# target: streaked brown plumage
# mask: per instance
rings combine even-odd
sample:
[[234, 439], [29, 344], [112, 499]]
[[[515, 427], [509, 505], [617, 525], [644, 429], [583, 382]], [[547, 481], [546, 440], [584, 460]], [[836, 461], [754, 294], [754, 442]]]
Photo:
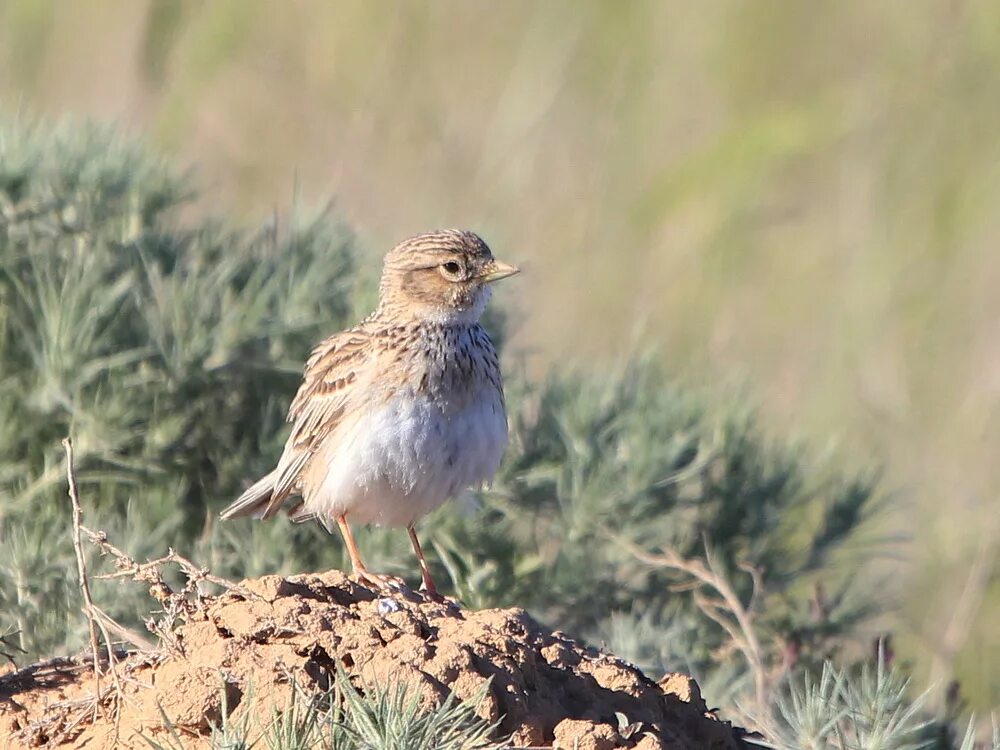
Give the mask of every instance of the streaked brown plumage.
[[223, 519], [246, 514], [265, 519], [273, 517], [294, 494], [302, 497], [288, 509], [294, 521], [316, 518], [328, 526], [335, 520], [342, 531], [356, 573], [372, 582], [384, 579], [367, 571], [357, 552], [347, 521], [406, 526], [421, 564], [424, 589], [435, 590], [413, 528], [414, 521], [463, 489], [492, 478], [508, 438], [499, 361], [490, 339], [478, 321], [490, 294], [489, 283], [517, 272], [514, 267], [495, 260], [486, 244], [472, 232], [448, 230], [420, 235], [398, 244], [385, 258], [377, 309], [361, 324], [327, 338], [316, 347], [306, 364], [304, 380], [289, 409], [292, 430], [276, 469], [256, 483], [222, 513]]

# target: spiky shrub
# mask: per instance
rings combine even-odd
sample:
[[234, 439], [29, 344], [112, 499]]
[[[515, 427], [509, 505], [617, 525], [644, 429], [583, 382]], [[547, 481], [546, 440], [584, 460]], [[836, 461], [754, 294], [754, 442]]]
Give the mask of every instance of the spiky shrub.
[[[333, 685], [325, 692], [313, 693], [292, 682], [289, 700], [283, 708], [264, 716], [249, 708], [238, 715], [229, 713], [223, 689], [223, 714], [220, 722], [211, 728], [211, 747], [215, 750], [248, 750], [253, 747], [271, 750], [500, 750], [503, 745], [493, 739], [498, 725], [480, 718], [475, 712], [489, 690], [488, 684], [468, 701], [459, 701], [452, 693], [440, 704], [428, 708], [423, 706], [421, 693], [405, 682], [387, 684], [365, 680], [356, 688], [342, 669], [338, 669]], [[164, 714], [161, 741], [145, 737], [152, 750], [184, 750], [186, 744], [183, 736]], [[252, 704], [252, 685], [247, 696]]]
[[716, 701], [728, 703], [753, 688], [755, 675], [724, 626], [709, 619], [695, 601], [715, 600], [692, 590], [689, 577], [654, 560], [665, 549], [684, 559], [710, 558], [753, 619], [753, 634], [764, 652], [757, 671], [767, 671], [775, 683], [788, 668], [821, 664], [873, 609], [863, 584], [846, 576], [844, 543], [859, 543], [858, 530], [880, 504], [872, 476], [843, 477], [792, 445], [768, 440], [755, 425], [750, 412], [729, 400], [716, 404], [671, 384], [657, 365], [641, 359], [604, 372], [553, 376], [535, 386], [518, 386], [512, 445], [498, 480], [471, 524], [452, 512], [437, 519], [433, 536], [462, 593], [472, 601], [526, 606], [544, 619], [632, 658], [654, 675], [677, 669], [695, 673]]
[[853, 670], [835, 667], [831, 662], [825, 662], [818, 678], [808, 672], [790, 681], [771, 706], [769, 715], [758, 717], [758, 723], [764, 728], [767, 738], [755, 743], [773, 750], [954, 750], [1000, 750], [1000, 725], [993, 719], [991, 741], [977, 745], [975, 716], [971, 718], [959, 739], [952, 723], [928, 718], [926, 707], [929, 691], [914, 695], [908, 677], [890, 666], [880, 652], [876, 661], [863, 664]]
[[[0, 130], [0, 565], [0, 611], [21, 647], [34, 656], [79, 645], [82, 631], [72, 569], [59, 439], [69, 431], [76, 441], [80, 484], [91, 526], [100, 526], [136, 558], [160, 555], [169, 544], [225, 576], [288, 572], [344, 565], [340, 546], [314, 525], [212, 521], [215, 511], [273, 464], [284, 436], [283, 416], [312, 342], [349, 322], [371, 302], [375, 263], [356, 253], [346, 229], [326, 215], [238, 233], [211, 221], [183, 222], [177, 211], [192, 193], [188, 180], [114, 132], [94, 126], [54, 128], [8, 124]], [[470, 605], [524, 605], [550, 624], [619, 649], [651, 671], [688, 668], [705, 681], [715, 703], [737, 699], [764, 669], [776, 675], [830, 655], [871, 607], [871, 599], [835, 565], [878, 503], [873, 478], [843, 475], [797, 446], [766, 439], [748, 410], [725, 398], [718, 403], [673, 385], [656, 364], [639, 358], [618, 368], [561, 372], [532, 383], [507, 366], [512, 440], [501, 474], [472, 510], [442, 509], [427, 526], [439, 570]], [[733, 599], [752, 614], [760, 655], [752, 664], [736, 649], [725, 619], [706, 617], [706, 601], [676, 569], [641, 559], [668, 550], [686, 560], [711, 554], [715, 571], [732, 584]], [[371, 564], [399, 573], [413, 569], [405, 535], [381, 532], [360, 537]], [[99, 602], [114, 616], [133, 624], [149, 611], [141, 591], [95, 586]]]
[[[54, 128], [14, 125], [0, 132], [0, 483], [0, 533], [3, 543], [0, 609], [12, 615], [25, 648], [35, 654], [54, 647], [74, 628], [76, 607], [67, 539], [60, 436], [72, 432], [77, 446], [79, 477], [89, 510], [140, 558], [174, 542], [186, 546], [203, 532], [209, 505], [236, 492], [245, 478], [262, 469], [277, 448], [286, 400], [295, 387], [303, 353], [320, 332], [347, 321], [355, 278], [349, 235], [326, 218], [248, 233], [229, 232], [210, 222], [185, 228], [175, 214], [191, 193], [184, 178], [110, 130], [94, 126]], [[114, 609], [139, 613], [133, 599]]]

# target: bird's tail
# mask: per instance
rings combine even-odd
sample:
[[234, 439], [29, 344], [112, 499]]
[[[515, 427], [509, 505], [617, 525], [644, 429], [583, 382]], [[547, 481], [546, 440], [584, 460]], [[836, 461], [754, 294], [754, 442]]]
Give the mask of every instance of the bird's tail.
[[272, 502], [272, 497], [278, 472], [275, 470], [263, 477], [250, 487], [236, 500], [222, 511], [220, 515], [223, 520], [241, 516], [251, 516], [262, 519]]

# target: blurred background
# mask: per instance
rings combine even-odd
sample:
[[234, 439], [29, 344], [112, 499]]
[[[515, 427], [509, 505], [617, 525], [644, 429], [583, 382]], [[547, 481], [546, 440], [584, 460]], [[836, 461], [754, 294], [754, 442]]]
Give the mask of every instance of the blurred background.
[[890, 555], [858, 572], [889, 575], [881, 593], [891, 605], [877, 626], [895, 633], [895, 648], [926, 681], [959, 679], [974, 708], [1000, 703], [1000, 5], [990, 0], [790, 2], [436, 2], [100, 1], [66, 3], [0, 0], [0, 101], [8, 114], [111, 121], [192, 172], [199, 193], [185, 217], [223, 216], [252, 228], [298, 203], [320, 207], [330, 199], [375, 268], [380, 254], [399, 238], [438, 226], [478, 229], [498, 254], [527, 270], [498, 296], [507, 316], [507, 348], [534, 378], [567, 366], [605, 367], [636, 353], [653, 352], [669, 375], [706, 389], [746, 394], [770, 434], [796, 437], [852, 467], [878, 467], [894, 502], [880, 530], [897, 541]]

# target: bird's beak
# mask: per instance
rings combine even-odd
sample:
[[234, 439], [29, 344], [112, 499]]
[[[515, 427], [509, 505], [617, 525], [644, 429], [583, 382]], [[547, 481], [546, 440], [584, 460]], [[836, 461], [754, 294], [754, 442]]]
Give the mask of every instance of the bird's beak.
[[489, 283], [503, 279], [518, 273], [521, 270], [517, 267], [498, 260], [492, 260], [486, 267], [483, 274], [479, 277], [484, 281]]

